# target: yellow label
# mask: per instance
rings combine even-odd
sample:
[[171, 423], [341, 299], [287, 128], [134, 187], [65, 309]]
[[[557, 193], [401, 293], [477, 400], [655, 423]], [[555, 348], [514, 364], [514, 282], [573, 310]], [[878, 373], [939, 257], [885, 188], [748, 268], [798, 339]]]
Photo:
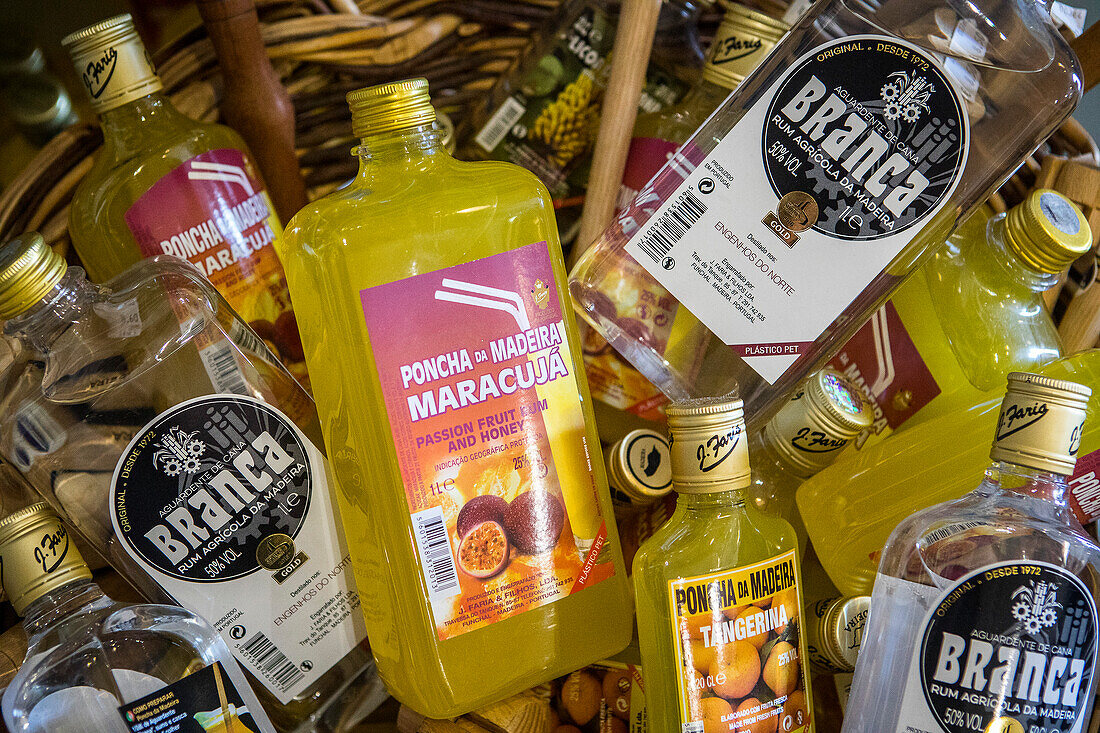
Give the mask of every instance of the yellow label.
[[800, 575], [794, 549], [762, 562], [707, 575], [669, 581], [669, 596], [678, 674], [681, 733], [733, 733], [737, 731], [776, 731], [786, 733], [811, 730], [808, 681], [802, 660], [806, 657], [800, 626], [801, 606]]

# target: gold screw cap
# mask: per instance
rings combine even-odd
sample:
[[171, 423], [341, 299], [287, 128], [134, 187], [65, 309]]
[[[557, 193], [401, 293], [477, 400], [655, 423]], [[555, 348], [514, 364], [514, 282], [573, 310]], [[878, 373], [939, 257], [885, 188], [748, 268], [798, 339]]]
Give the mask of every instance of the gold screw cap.
[[782, 21], [733, 2], [722, 2], [725, 13], [708, 52], [702, 75], [704, 80], [722, 87], [732, 89], [739, 85], [761, 62], [789, 29], [788, 25]]
[[1037, 189], [1007, 214], [1005, 224], [1005, 241], [1010, 250], [1031, 268], [1043, 273], [1053, 274], [1061, 272], [1071, 263], [1090, 249], [1093, 241], [1093, 235], [1088, 222], [1076, 204], [1058, 192], [1047, 189]]
[[61, 279], [67, 268], [64, 259], [49, 247], [38, 232], [28, 232], [0, 247], [0, 320], [9, 320], [21, 314], [42, 300]]
[[1042, 471], [1064, 475], [1072, 474], [1075, 464], [1091, 391], [1089, 387], [1071, 382], [1023, 372], [1013, 372], [1008, 375], [1008, 388], [1003, 402], [993, 445], [990, 455], [991, 459], [1028, 467]]
[[430, 99], [427, 79], [417, 78], [374, 86], [352, 91], [346, 96], [352, 115], [353, 133], [360, 138], [397, 130], [432, 124], [437, 118]]
[[162, 85], [130, 15], [123, 13], [66, 36], [61, 43], [69, 52], [76, 71], [88, 92], [94, 111], [101, 113], [161, 90]]
[[30, 604], [50, 591], [79, 579], [89, 579], [93, 576], [57, 515], [44, 501], [18, 510], [0, 521], [0, 577], [4, 590], [16, 613], [21, 615]]
[[811, 376], [784, 407], [769, 421], [764, 431], [764, 439], [800, 475], [808, 477], [830, 465], [850, 440], [872, 425], [874, 418], [872, 409], [859, 388], [835, 369], [825, 368]]
[[747, 440], [742, 400], [727, 397], [703, 398], [673, 403], [665, 409], [670, 431], [670, 447], [673, 488], [680, 493], [712, 493], [746, 488], [750, 482], [750, 473]]
[[632, 503], [640, 505], [651, 504], [672, 491], [671, 465], [668, 441], [658, 431], [639, 429], [630, 432], [608, 449], [606, 456], [609, 482], [613, 488], [625, 495]]

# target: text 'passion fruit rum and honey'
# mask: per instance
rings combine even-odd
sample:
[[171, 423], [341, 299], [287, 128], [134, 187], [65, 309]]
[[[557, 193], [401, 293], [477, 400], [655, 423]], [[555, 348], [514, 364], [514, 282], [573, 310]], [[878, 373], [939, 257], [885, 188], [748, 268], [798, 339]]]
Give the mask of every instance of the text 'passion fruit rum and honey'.
[[972, 215], [850, 340], [830, 363], [859, 382], [876, 404], [875, 428], [857, 442], [857, 446], [871, 445], [898, 429], [907, 429], [931, 419], [981, 402], [989, 390], [998, 390], [1007, 372], [1033, 369], [1062, 356], [1062, 343], [1041, 295], [1058, 281], [1060, 273], [1092, 246], [1093, 236], [1087, 220], [1073, 202], [1053, 190], [1038, 189], [1007, 213], [990, 217], [984, 206]]
[[1043, 731], [1047, 733], [1080, 733], [1086, 729], [1095, 691], [1098, 625], [1095, 599], [1100, 549], [1072, 516], [1065, 502], [1066, 478], [1073, 471], [1091, 390], [1082, 385], [1026, 373], [1011, 373], [983, 482], [967, 495], [914, 514], [898, 525], [884, 548], [843, 729], [847, 733], [904, 733], [908, 731]]
[[425, 80], [418, 78], [349, 93], [354, 132], [362, 138], [359, 173], [350, 185], [306, 207], [289, 224], [280, 252], [297, 306], [328, 444], [340, 446], [334, 469], [350, 505], [341, 507], [376, 661], [390, 692], [415, 711], [435, 718], [459, 714], [616, 653], [628, 644], [631, 627], [629, 594], [564, 279], [564, 268], [549, 195], [532, 173], [506, 163], [459, 163], [441, 148]]
[[[835, 0], [814, 3], [769, 55], [680, 150], [579, 262], [571, 278], [571, 292], [586, 320], [665, 393], [673, 398], [726, 393], [736, 384], [753, 420], [767, 420], [804, 377], [821, 367], [933, 247], [943, 244], [955, 221], [981, 202], [1070, 112], [1081, 95], [1078, 63], [1040, 3], [987, 0], [947, 5], [931, 0]], [[614, 307], [614, 284], [624, 258], [636, 261], [713, 333], [702, 366], [671, 360], [633, 333]], [[942, 37], [941, 26], [952, 27], [952, 42]]]
[[673, 485], [678, 495], [675, 514], [643, 544], [634, 558], [633, 577], [650, 729], [691, 733], [731, 733], [735, 731], [812, 731], [810, 695], [806, 668], [806, 645], [802, 629], [800, 573], [795, 532], [784, 519], [758, 511], [748, 499], [750, 466], [741, 401], [720, 398], [671, 404], [666, 411], [671, 433]]
[[[679, 102], [665, 109], [637, 117], [624, 172], [619, 207], [623, 210], [670, 159], [679, 147], [770, 52], [788, 27], [785, 23], [735, 3], [724, 3], [725, 14], [707, 54], [701, 78]], [[622, 258], [619, 270], [608, 273], [607, 291], [621, 326], [673, 362], [683, 364], [700, 363], [708, 341], [706, 329], [687, 309], [681, 309], [676, 299], [642, 267], [630, 258]], [[595, 330], [585, 328], [585, 367], [602, 438], [617, 437], [625, 426], [638, 427], [648, 421], [663, 421], [663, 408], [668, 398], [650, 381], [630, 365]]]
[[[101, 286], [89, 283], [80, 267], [70, 267], [33, 232], [0, 248], [0, 319], [16, 352], [0, 378], [0, 455], [135, 587], [151, 600], [177, 603], [211, 622], [238, 659], [276, 727], [282, 731], [340, 727], [385, 698], [368, 653], [347, 551], [336, 517], [332, 483], [313, 401], [196, 268], [175, 257], [160, 256], [143, 260]], [[213, 348], [217, 377], [209, 376], [205, 360]]]
[[283, 363], [308, 389], [308, 378], [285, 278], [272, 244], [281, 236], [281, 225], [255, 163], [241, 137], [227, 126], [195, 121], [178, 112], [162, 91], [162, 85], [129, 15], [118, 15], [63, 38], [102, 125], [104, 144], [74, 195], [68, 231], [92, 281], [105, 282], [142, 258], [165, 253], [185, 259], [201, 270], [247, 323], [275, 350]]

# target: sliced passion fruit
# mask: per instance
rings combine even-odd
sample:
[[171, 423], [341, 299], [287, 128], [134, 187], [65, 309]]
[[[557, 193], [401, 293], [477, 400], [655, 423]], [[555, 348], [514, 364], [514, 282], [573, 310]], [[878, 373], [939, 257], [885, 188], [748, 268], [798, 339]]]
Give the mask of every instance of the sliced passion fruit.
[[474, 525], [460, 542], [458, 553], [458, 563], [461, 570], [469, 576], [479, 579], [487, 579], [501, 572], [509, 563], [509, 545], [503, 526], [496, 521], [488, 520]]

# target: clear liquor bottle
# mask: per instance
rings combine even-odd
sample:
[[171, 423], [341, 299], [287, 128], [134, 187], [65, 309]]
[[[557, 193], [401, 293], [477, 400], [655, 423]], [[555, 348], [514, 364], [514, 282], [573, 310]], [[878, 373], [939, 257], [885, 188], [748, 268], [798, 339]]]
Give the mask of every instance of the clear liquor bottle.
[[347, 551], [335, 514], [335, 500], [314, 405], [305, 392], [197, 269], [178, 259], [164, 256], [144, 260], [104, 285], [93, 285], [31, 232], [0, 248], [0, 319], [17, 352], [4, 374], [0, 404], [0, 453], [59, 514], [150, 600], [178, 603], [214, 624], [250, 676], [275, 726], [288, 732], [328, 724], [379, 702], [383, 693], [370, 659], [358, 613], [359, 599], [347, 568]]
[[[645, 376], [673, 399], [739, 391], [753, 420], [766, 420], [805, 377], [820, 368], [919, 263], [948, 237], [955, 222], [981, 203], [1072, 110], [1081, 95], [1079, 64], [1039, 2], [904, 0], [831, 0], [814, 3], [772, 52], [701, 127], [582, 258], [571, 275], [570, 289], [583, 316]], [[667, 359], [619, 316], [614, 288], [624, 259], [636, 261], [712, 332], [711, 345], [698, 369], [693, 360]]]
[[[28, 640], [27, 659], [6, 687], [2, 701], [4, 722], [11, 733], [78, 733], [89, 730], [105, 733], [127, 733], [125, 711], [138, 710], [128, 721], [140, 721], [164, 713], [177, 720], [192, 718], [205, 730], [223, 733], [275, 733], [273, 728], [225, 643], [210, 624], [194, 613], [175, 606], [118, 603], [103, 594], [55, 513], [43, 502], [19, 510], [0, 520], [0, 559], [4, 591], [23, 621]], [[160, 708], [143, 704], [151, 698], [174, 700]], [[217, 720], [221, 728], [202, 724]]]
[[1084, 730], [1093, 701], [1097, 648], [1096, 588], [1100, 549], [1071, 515], [1065, 503], [1066, 478], [1073, 470], [1091, 390], [1079, 384], [1026, 373], [1010, 373], [984, 481], [969, 494], [914, 514], [899, 524], [884, 547], [843, 730], [847, 733], [878, 733], [910, 730], [1067, 732]]

